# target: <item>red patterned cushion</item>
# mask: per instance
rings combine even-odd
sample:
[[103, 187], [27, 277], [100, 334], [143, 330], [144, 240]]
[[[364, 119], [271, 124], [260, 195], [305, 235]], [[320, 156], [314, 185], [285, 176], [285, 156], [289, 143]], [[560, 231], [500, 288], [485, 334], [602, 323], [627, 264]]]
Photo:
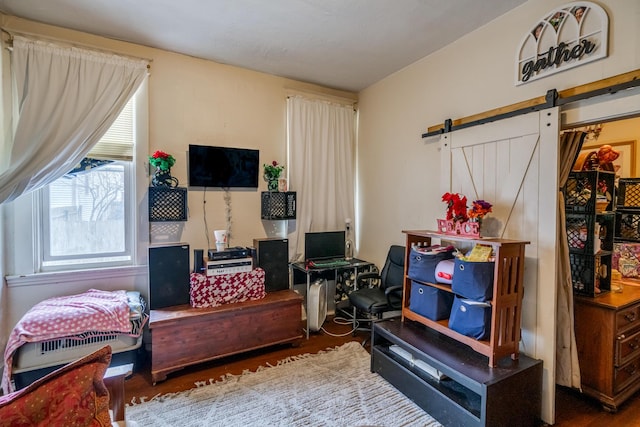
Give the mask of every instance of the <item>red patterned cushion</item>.
[[101, 349], [83, 358], [69, 364], [49, 374], [26, 387], [13, 393], [0, 397], [0, 427], [9, 426], [13, 427], [32, 426], [110, 426], [109, 407], [109, 394], [102, 380], [111, 360], [111, 346], [106, 346]]
[[229, 303], [233, 303], [260, 299], [266, 296], [264, 281], [265, 279], [265, 271], [259, 267], [249, 272], [244, 272], [232, 274], [209, 276], [197, 273], [192, 273], [190, 279], [190, 300], [191, 306], [200, 308], [209, 307], [214, 307]]

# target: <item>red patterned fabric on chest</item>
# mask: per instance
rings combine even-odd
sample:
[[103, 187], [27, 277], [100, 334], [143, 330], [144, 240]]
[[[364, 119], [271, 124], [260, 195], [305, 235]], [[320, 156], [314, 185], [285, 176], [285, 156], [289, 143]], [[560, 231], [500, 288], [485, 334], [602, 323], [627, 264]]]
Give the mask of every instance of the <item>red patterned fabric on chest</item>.
[[257, 268], [252, 271], [232, 274], [209, 276], [197, 273], [192, 273], [190, 277], [190, 303], [192, 307], [202, 308], [209, 307], [214, 307], [229, 303], [233, 303], [260, 299], [266, 296], [264, 283], [265, 275], [264, 269]]

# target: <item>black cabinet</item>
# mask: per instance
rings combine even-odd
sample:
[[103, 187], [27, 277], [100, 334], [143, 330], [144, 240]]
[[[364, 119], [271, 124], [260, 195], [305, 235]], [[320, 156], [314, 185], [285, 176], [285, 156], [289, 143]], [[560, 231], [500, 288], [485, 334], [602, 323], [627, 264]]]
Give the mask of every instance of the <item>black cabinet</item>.
[[[415, 322], [402, 322], [399, 318], [374, 323], [372, 331], [371, 371], [377, 373], [444, 425], [471, 426], [538, 426], [541, 408], [543, 362], [522, 355], [515, 361], [509, 356], [499, 359], [495, 367], [487, 367], [486, 358], [458, 342]], [[409, 354], [410, 360], [397, 354], [400, 353]]]

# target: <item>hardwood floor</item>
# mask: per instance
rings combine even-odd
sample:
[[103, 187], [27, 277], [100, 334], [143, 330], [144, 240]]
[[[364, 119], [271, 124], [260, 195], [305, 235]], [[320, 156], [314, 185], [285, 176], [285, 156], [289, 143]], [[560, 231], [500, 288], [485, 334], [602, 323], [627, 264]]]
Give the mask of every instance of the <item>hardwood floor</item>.
[[145, 360], [140, 363], [135, 372], [125, 383], [125, 401], [129, 402], [134, 398], [151, 397], [157, 394], [173, 393], [190, 389], [194, 387], [195, 382], [217, 379], [227, 373], [238, 375], [246, 370], [255, 371], [258, 367], [276, 363], [288, 357], [306, 353], [316, 353], [327, 348], [338, 346], [350, 341], [357, 341], [362, 342], [370, 336], [370, 332], [358, 331], [354, 337], [350, 332], [350, 325], [343, 325], [334, 323], [331, 318], [324, 323], [324, 329], [333, 334], [345, 336], [334, 337], [322, 332], [311, 333], [309, 340], [301, 339], [297, 345], [285, 344], [248, 352], [192, 366], [169, 374], [166, 380], [153, 385], [150, 372], [150, 360]]
[[599, 427], [606, 426], [625, 427], [640, 426], [640, 392], [636, 394], [623, 404], [619, 410], [614, 414], [603, 409], [601, 404], [596, 400], [582, 394], [578, 391], [563, 387], [557, 387], [556, 400], [556, 422], [553, 426], [568, 427]]
[[[312, 333], [309, 340], [301, 339], [298, 346], [283, 345], [245, 353], [189, 367], [170, 374], [166, 380], [153, 385], [151, 378], [149, 360], [141, 361], [133, 376], [125, 382], [125, 402], [138, 401], [143, 397], [150, 398], [158, 394], [175, 393], [193, 388], [196, 382], [206, 382], [211, 379], [217, 380], [227, 373], [238, 375], [247, 370], [254, 371], [260, 366], [272, 365], [288, 357], [306, 353], [316, 353], [327, 348], [338, 346], [350, 341], [362, 342], [369, 339], [369, 332], [358, 331], [355, 336], [349, 333], [350, 326], [337, 324], [328, 318], [323, 327], [330, 333], [345, 336], [333, 337], [324, 332]], [[604, 411], [598, 402], [573, 390], [558, 386], [556, 397], [556, 427], [593, 427], [610, 426], [623, 427], [640, 426], [640, 392], [633, 396], [615, 413]]]

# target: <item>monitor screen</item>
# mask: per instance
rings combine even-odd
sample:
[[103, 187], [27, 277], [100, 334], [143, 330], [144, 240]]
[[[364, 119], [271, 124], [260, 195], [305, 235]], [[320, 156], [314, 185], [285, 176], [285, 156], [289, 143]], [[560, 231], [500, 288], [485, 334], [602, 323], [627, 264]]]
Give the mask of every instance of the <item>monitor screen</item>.
[[330, 232], [310, 232], [305, 234], [305, 260], [316, 260], [336, 258], [345, 258], [345, 231], [332, 231]]
[[188, 162], [188, 178], [190, 187], [219, 188], [257, 188], [259, 172], [259, 150], [195, 145], [189, 145]]

